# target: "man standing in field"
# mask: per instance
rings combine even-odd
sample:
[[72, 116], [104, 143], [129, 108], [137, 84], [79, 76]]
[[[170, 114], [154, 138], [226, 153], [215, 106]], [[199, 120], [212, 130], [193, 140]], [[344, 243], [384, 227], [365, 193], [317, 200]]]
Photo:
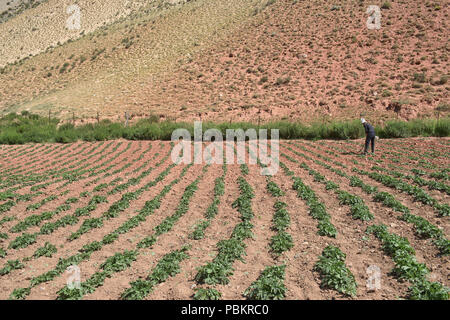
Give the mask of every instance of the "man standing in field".
[[371, 149], [373, 154], [374, 153], [375, 135], [375, 131], [374, 127], [370, 124], [363, 118], [361, 118], [361, 121], [365, 129], [366, 135], [366, 139], [365, 143], [364, 154], [368, 154], [367, 153], [369, 146], [369, 142], [371, 145]]

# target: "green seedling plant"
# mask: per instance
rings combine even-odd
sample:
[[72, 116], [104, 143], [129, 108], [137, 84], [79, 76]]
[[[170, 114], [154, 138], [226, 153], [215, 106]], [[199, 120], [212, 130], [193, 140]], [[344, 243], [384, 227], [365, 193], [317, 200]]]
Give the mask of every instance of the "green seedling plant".
[[355, 278], [349, 269], [346, 267], [345, 262], [346, 255], [337, 247], [329, 245], [323, 250], [322, 255], [319, 257], [319, 261], [314, 265], [314, 270], [318, 271], [321, 277], [321, 287], [333, 289], [343, 294], [350, 296], [356, 296], [357, 290], [357, 286]]
[[387, 226], [383, 225], [372, 225], [367, 228], [367, 233], [373, 233], [382, 243], [383, 250], [392, 258], [395, 264], [392, 274], [401, 281], [408, 281], [413, 284], [409, 289], [409, 298], [414, 299], [441, 299], [448, 300], [449, 296], [448, 294], [449, 289], [437, 282], [431, 282], [425, 278], [429, 273], [429, 271], [425, 264], [417, 262], [415, 255], [415, 251], [410, 245], [408, 240], [395, 234], [388, 232]]
[[287, 289], [284, 284], [285, 274], [285, 264], [280, 266], [272, 266], [266, 267], [256, 281], [254, 282], [244, 291], [243, 296], [250, 300], [283, 300], [286, 295]]
[[194, 300], [220, 300], [222, 296], [222, 295], [220, 292], [213, 288], [197, 288], [193, 297]]
[[131, 283], [131, 287], [125, 290], [121, 295], [121, 300], [143, 300], [153, 290], [155, 286], [166, 281], [170, 277], [172, 277], [181, 272], [180, 266], [180, 262], [190, 257], [187, 252], [190, 248], [188, 245], [178, 250], [176, 250], [166, 255], [160, 260], [147, 278], [137, 280]]

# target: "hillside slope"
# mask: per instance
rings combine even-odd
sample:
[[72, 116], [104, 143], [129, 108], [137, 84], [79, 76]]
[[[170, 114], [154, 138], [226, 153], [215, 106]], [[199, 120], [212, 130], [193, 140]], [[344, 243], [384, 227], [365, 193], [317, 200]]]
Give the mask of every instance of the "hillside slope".
[[[202, 0], [180, 1], [157, 0], [144, 3], [129, 0], [130, 8], [120, 19], [99, 18], [105, 25], [92, 23], [91, 29], [56, 48], [37, 50], [34, 56], [0, 70], [0, 107], [3, 113], [27, 110], [44, 113], [49, 110], [61, 117], [93, 117], [99, 112], [102, 117], [121, 118], [125, 110], [137, 117], [156, 113], [165, 119], [244, 120], [292, 119], [302, 121], [356, 118], [362, 113], [377, 122], [398, 116], [405, 119], [435, 115], [436, 107], [448, 114], [449, 105], [448, 28], [446, 21], [450, 7], [447, 1], [418, 2], [414, 0], [383, 1], [347, 0], [340, 1], [260, 0]], [[369, 30], [366, 25], [368, 6], [374, 4], [381, 6], [381, 30]], [[0, 25], [6, 29], [20, 26], [24, 17], [53, 4], [50, 0]], [[97, 17], [106, 14], [102, 6], [106, 1], [90, 1], [90, 15]], [[78, 1], [84, 13], [83, 1]], [[71, 38], [66, 35], [61, 42]]]

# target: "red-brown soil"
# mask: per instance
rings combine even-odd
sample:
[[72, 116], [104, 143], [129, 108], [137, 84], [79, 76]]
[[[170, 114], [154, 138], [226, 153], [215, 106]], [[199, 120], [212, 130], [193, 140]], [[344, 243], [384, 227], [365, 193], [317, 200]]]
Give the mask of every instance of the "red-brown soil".
[[[374, 224], [386, 224], [390, 232], [407, 238], [415, 251], [417, 260], [426, 264], [431, 273], [428, 278], [449, 287], [450, 262], [448, 256], [440, 256], [438, 250], [429, 239], [421, 239], [415, 234], [413, 225], [398, 219], [401, 214], [377, 202], [359, 188], [350, 186], [349, 181], [311, 160], [298, 155], [295, 151], [326, 163], [351, 175], [355, 174], [365, 183], [393, 195], [415, 215], [422, 217], [442, 230], [447, 240], [450, 233], [449, 217], [439, 217], [431, 206], [413, 201], [412, 196], [385, 186], [366, 176], [352, 172], [352, 168], [368, 170], [374, 165], [389, 169], [394, 165], [405, 174], [416, 168], [431, 173], [450, 167], [448, 138], [420, 138], [416, 139], [378, 140], [375, 156], [365, 158], [356, 153], [364, 141], [280, 141], [280, 160], [309, 186], [324, 204], [337, 231], [336, 239], [317, 235], [317, 221], [310, 216], [307, 205], [292, 188], [293, 180], [280, 169], [271, 179], [286, 193], [277, 199], [285, 202], [291, 219], [287, 232], [293, 237], [294, 247], [277, 258], [270, 250], [270, 239], [276, 233], [272, 230], [275, 198], [267, 191], [265, 177], [261, 176], [257, 165], [249, 165], [249, 175], [242, 175], [240, 165], [230, 164], [225, 177], [225, 193], [220, 199], [217, 215], [206, 230], [203, 240], [194, 240], [188, 237], [197, 222], [202, 219], [213, 198], [214, 181], [223, 174], [222, 166], [214, 164], [205, 169], [203, 164], [193, 165], [162, 199], [161, 205], [137, 227], [120, 235], [115, 242], [106, 245], [78, 264], [81, 271], [81, 281], [85, 281], [100, 270], [100, 264], [116, 253], [136, 249], [137, 243], [154, 232], [155, 226], [174, 213], [187, 186], [200, 177], [197, 190], [191, 198], [187, 212], [176, 222], [171, 230], [161, 235], [152, 247], [140, 250], [136, 260], [127, 268], [109, 277], [92, 293], [85, 295], [83, 299], [118, 299], [134, 280], [145, 278], [164, 255], [187, 244], [192, 245], [188, 258], [180, 263], [180, 272], [154, 288], [145, 299], [192, 299], [196, 289], [207, 286], [199, 284], [194, 279], [198, 268], [213, 260], [217, 253], [217, 244], [220, 240], [229, 239], [234, 227], [241, 221], [239, 212], [231, 205], [239, 196], [238, 178], [243, 176], [253, 189], [255, 196], [252, 200], [254, 238], [244, 240], [247, 247], [243, 262], [237, 261], [233, 264], [234, 274], [229, 277], [229, 284], [215, 286], [224, 299], [244, 299], [243, 293], [267, 266], [286, 264], [285, 284], [287, 300], [317, 299], [396, 299], [405, 297], [410, 283], [398, 281], [390, 272], [394, 266], [393, 260], [385, 254], [378, 239], [365, 233], [367, 226]], [[0, 239], [0, 246], [8, 254], [0, 260], [0, 269], [10, 260], [20, 260], [25, 267], [0, 276], [0, 299], [7, 299], [14, 289], [28, 287], [32, 278], [54, 269], [60, 259], [74, 255], [86, 244], [99, 240], [139, 213], [145, 203], [160, 193], [164, 187], [180, 175], [185, 165], [176, 165], [170, 169], [171, 159], [163, 160], [170, 150], [169, 142], [129, 141], [121, 140], [90, 143], [77, 142], [63, 149], [63, 145], [52, 145], [48, 149], [40, 145], [20, 146], [3, 146], [0, 150], [0, 193], [16, 187], [13, 192], [23, 195], [36, 193], [23, 179], [32, 175], [42, 175], [53, 169], [77, 170], [88, 164], [86, 172], [72, 182], [56, 181], [62, 177], [48, 177], [39, 183], [52, 182], [30, 201], [20, 201], [0, 216], [15, 218], [0, 225], [0, 233], [8, 235], [7, 239]], [[337, 245], [346, 255], [346, 264], [354, 276], [358, 286], [356, 297], [350, 298], [330, 289], [321, 288], [320, 276], [313, 268], [322, 251], [329, 244]], [[38, 232], [44, 223], [56, 221], [64, 216], [73, 215], [77, 209], [87, 206], [92, 195], [105, 196], [108, 202], [99, 203], [89, 216], [81, 216], [76, 224], [58, 228], [51, 234], [37, 236], [36, 243], [21, 249], [8, 248], [9, 244], [24, 232], [31, 234]], [[100, 217], [125, 194], [139, 190], [167, 168], [171, 170], [164, 179], [146, 190], [116, 217], [105, 221], [101, 227], [90, 230], [76, 239], [69, 242], [68, 237], [88, 219]], [[336, 194], [314, 179], [304, 168], [300, 167], [301, 161], [337, 184], [340, 188], [362, 198], [375, 218], [371, 221], [364, 222], [351, 218], [349, 206], [340, 204]], [[57, 299], [59, 290], [65, 286], [68, 274], [62, 273], [52, 280], [33, 287], [26, 299]], [[16, 233], [9, 230], [29, 216], [51, 211], [64, 204], [69, 198], [77, 198], [79, 202], [71, 203], [71, 208], [22, 232]], [[373, 264], [381, 269], [382, 287], [375, 291], [367, 290], [366, 283], [368, 277], [367, 268]], [[32, 258], [34, 252], [47, 242], [56, 246], [57, 252], [51, 257]], [[450, 197], [444, 192], [421, 186], [425, 191], [442, 204], [450, 204]], [[137, 183], [115, 193], [108, 193], [118, 185], [138, 177], [149, 168], [154, 168]], [[35, 210], [26, 209], [29, 205], [37, 203], [52, 195], [58, 196]], [[14, 185], [8, 187], [5, 183], [16, 174], [19, 178]], [[95, 186], [106, 184], [106, 188], [96, 191]], [[299, 163], [291, 162], [288, 157], [297, 159]], [[346, 168], [335, 165], [333, 161], [343, 164]], [[28, 159], [38, 159], [30, 165]], [[0, 205], [4, 204], [9, 200], [1, 200]], [[89, 192], [85, 198], [81, 192]]]

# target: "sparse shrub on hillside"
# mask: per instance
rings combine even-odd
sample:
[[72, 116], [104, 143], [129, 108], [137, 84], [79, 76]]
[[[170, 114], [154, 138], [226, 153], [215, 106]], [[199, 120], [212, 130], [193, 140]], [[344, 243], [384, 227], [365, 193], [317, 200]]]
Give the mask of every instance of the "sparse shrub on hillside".
[[426, 77], [425, 73], [414, 73], [413, 76], [413, 81], [415, 81], [421, 83], [425, 83], [427, 80], [426, 81]]
[[[275, 3], [277, 1], [275, 0], [267, 0], [267, 1], [260, 6], [259, 6], [253, 10], [252, 15], [256, 15], [261, 12], [269, 6]], [[295, 0], [293, 4], [297, 3], [296, 2]]]
[[64, 73], [67, 69], [67, 68], [70, 64], [67, 62], [65, 62], [59, 71], [60, 73]]
[[[36, 7], [47, 0], [27, 0], [19, 2], [17, 0], [17, 5], [12, 7], [9, 7], [8, 10], [3, 11], [0, 15], [0, 23], [1, 23], [5, 22], [14, 17], [20, 14], [25, 10]], [[6, 4], [7, 6], [11, 4], [11, 2], [7, 2]]]
[[287, 84], [291, 81], [291, 77], [289, 76], [287, 77], [283, 77], [277, 78], [276, 82], [275, 83], [276, 85], [280, 85]]
[[134, 38], [127, 38], [129, 37], [122, 39], [121, 43], [124, 44], [126, 50], [127, 49], [133, 44], [133, 43], [132, 39]]
[[100, 55], [106, 51], [106, 48], [104, 48], [100, 50], [99, 49], [95, 49], [92, 55], [91, 60], [92, 61], [94, 60]]
[[387, 90], [383, 90], [382, 95], [382, 97], [389, 97], [393, 95], [394, 94], [390, 91], [386, 89]]
[[377, 62], [375, 58], [371, 57], [364, 60], [368, 63], [374, 64], [377, 64]]
[[448, 80], [448, 76], [446, 75], [442, 75], [438, 80], [432, 81], [432, 83], [430, 84], [437, 85], [442, 85], [446, 84]]
[[391, 9], [392, 7], [391, 3], [388, 1], [386, 1], [382, 4], [381, 9]]
[[436, 111], [441, 112], [450, 112], [450, 104], [442, 103], [440, 103], [435, 109]]

